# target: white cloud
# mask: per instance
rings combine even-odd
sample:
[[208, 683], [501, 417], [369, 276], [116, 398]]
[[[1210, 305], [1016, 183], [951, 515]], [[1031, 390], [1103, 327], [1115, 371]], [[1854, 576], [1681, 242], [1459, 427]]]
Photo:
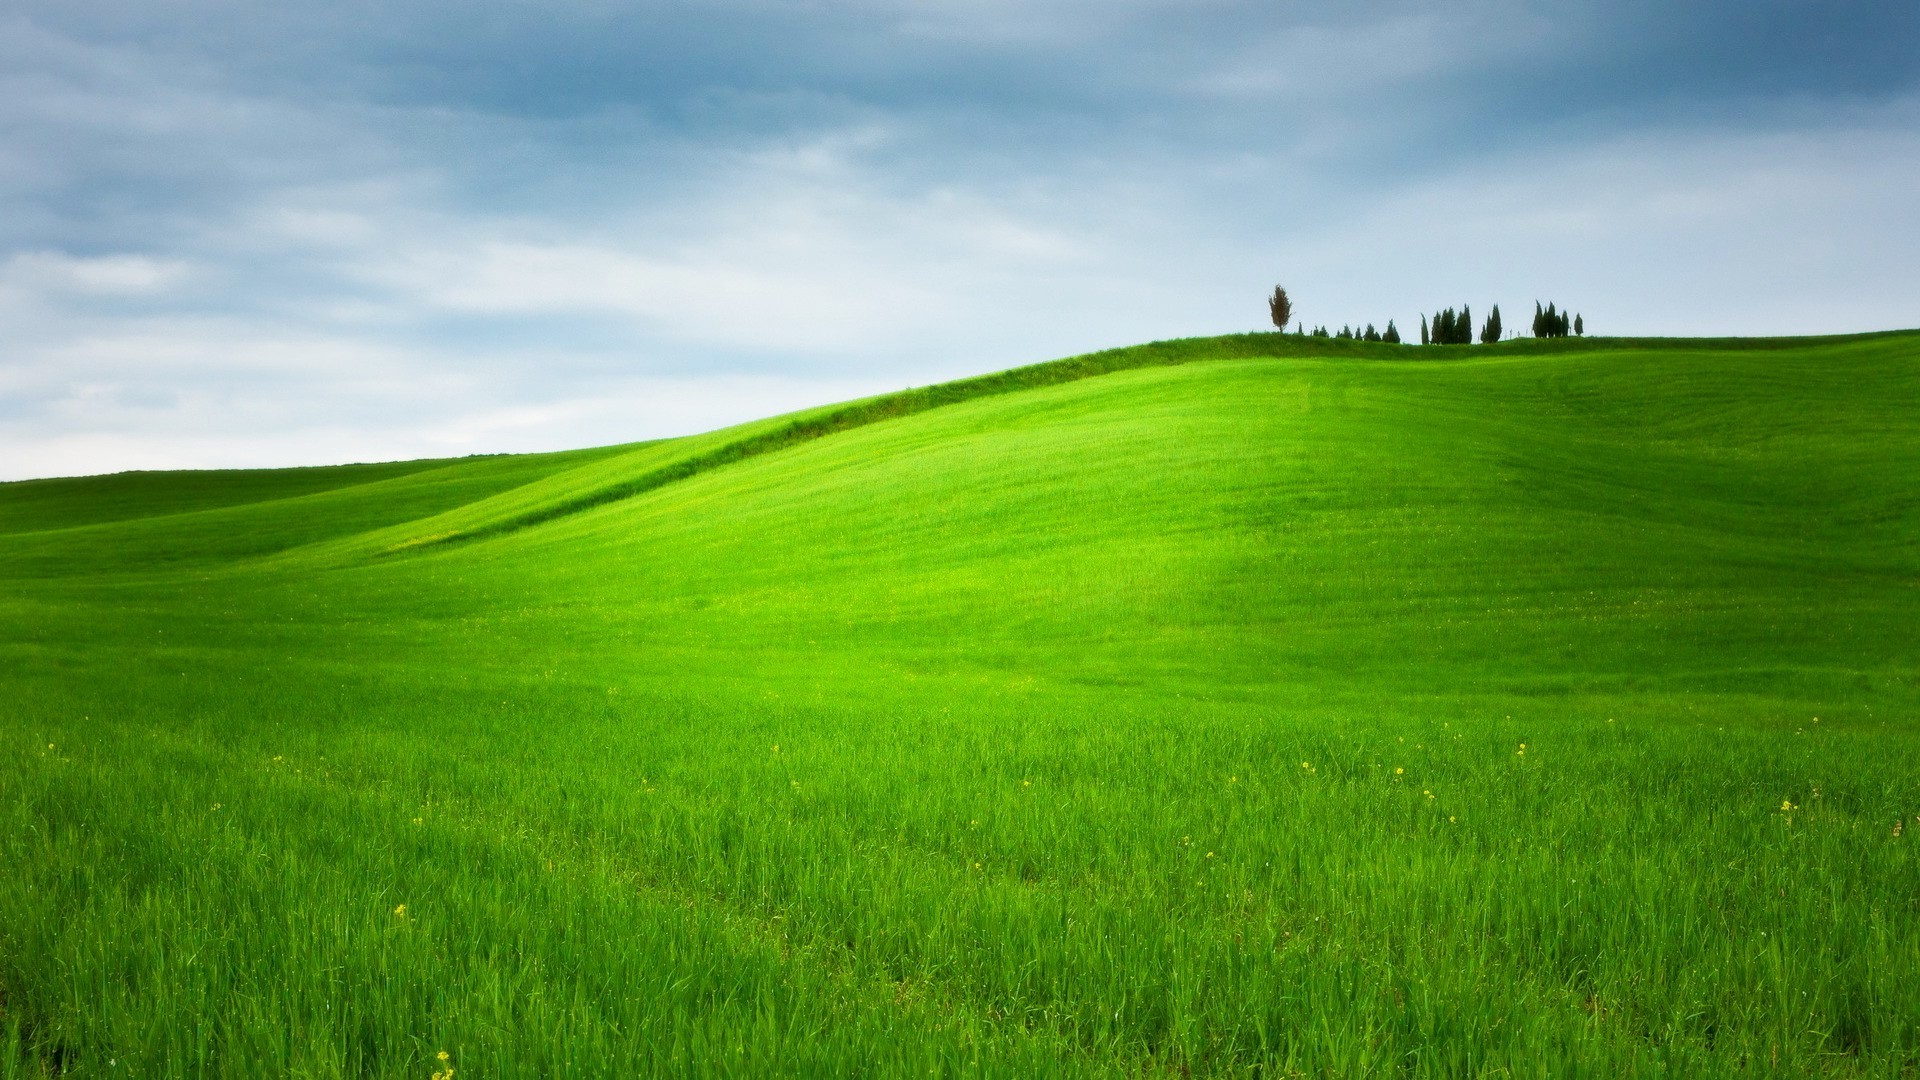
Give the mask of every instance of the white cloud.
[[191, 278], [194, 269], [188, 261], [130, 254], [77, 257], [49, 250], [13, 254], [0, 267], [0, 288], [27, 293], [72, 293], [108, 296], [136, 296], [157, 294], [177, 287]]

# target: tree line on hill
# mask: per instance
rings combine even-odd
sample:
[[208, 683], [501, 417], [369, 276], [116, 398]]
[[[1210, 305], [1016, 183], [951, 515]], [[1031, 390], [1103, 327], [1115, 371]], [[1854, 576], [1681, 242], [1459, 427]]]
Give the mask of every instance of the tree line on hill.
[[1569, 323], [1568, 313], [1564, 311], [1556, 312], [1555, 307], [1551, 302], [1543, 310], [1536, 300], [1536, 309], [1533, 322], [1533, 337], [1566, 337], [1570, 333], [1584, 336], [1584, 321], [1582, 316], [1575, 314]]
[[[1421, 344], [1470, 344], [1473, 339], [1473, 322], [1470, 308], [1463, 304], [1458, 313], [1451, 307], [1434, 314], [1431, 323], [1422, 315]], [[1499, 340], [1503, 328], [1498, 307], [1494, 305], [1481, 331], [1480, 339], [1484, 344]]]
[[[1283, 333], [1290, 324], [1296, 325], [1296, 335], [1400, 344], [1402, 339], [1393, 321], [1389, 319], [1383, 332], [1370, 323], [1363, 329], [1344, 325], [1336, 334], [1323, 325], [1309, 329], [1305, 323], [1294, 323], [1291, 299], [1283, 287], [1276, 286], [1268, 298], [1272, 324]], [[1458, 311], [1450, 307], [1434, 314], [1431, 319], [1422, 314], [1420, 345], [1470, 345], [1476, 338], [1473, 317], [1469, 307], [1463, 304]], [[1557, 308], [1552, 302], [1543, 307], [1537, 302], [1531, 336], [1541, 338], [1585, 335], [1584, 317]], [[1497, 303], [1479, 327], [1477, 337], [1480, 343], [1489, 344], [1502, 340], [1505, 330]]]
[[1304, 324], [1300, 325], [1296, 335], [1349, 340], [1359, 340], [1397, 344], [1401, 343], [1402, 339], [1393, 321], [1389, 320], [1384, 331], [1378, 329], [1372, 324], [1368, 324], [1363, 328], [1343, 325], [1338, 332], [1330, 332], [1326, 326], [1318, 326], [1309, 331]]

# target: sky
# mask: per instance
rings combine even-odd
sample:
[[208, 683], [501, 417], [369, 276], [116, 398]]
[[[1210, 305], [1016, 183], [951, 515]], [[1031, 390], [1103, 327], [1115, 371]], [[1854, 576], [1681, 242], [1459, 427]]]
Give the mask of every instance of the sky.
[[1204, 0], [355, 0], [0, 0], [0, 480], [138, 469], [279, 466], [572, 448], [686, 434], [778, 412], [1139, 341], [1266, 328], [1265, 292], [1283, 282], [1308, 323], [1417, 326], [1420, 312], [1465, 303], [1524, 326], [1536, 299], [1578, 309], [1594, 334], [1819, 334], [1920, 326], [1920, 5], [1908, 0], [1627, 0], [1391, 2]]

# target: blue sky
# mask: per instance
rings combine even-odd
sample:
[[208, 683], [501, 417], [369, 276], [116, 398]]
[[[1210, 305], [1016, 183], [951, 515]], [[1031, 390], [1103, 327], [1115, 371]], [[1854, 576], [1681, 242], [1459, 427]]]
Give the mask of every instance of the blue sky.
[[674, 4], [575, 0], [343, 0], [311, 6], [236, 0], [0, 0], [0, 479], [144, 468], [295, 464], [570, 447], [685, 433], [777, 411], [1139, 340], [1261, 328], [1264, 290], [1285, 281], [1308, 321], [1417, 324], [1419, 312], [1462, 302], [1523, 313], [1537, 297], [1577, 307], [1600, 334], [1806, 333], [1920, 326], [1920, 4], [1897, 2], [1246, 3], [1239, 0], [683, 0]]

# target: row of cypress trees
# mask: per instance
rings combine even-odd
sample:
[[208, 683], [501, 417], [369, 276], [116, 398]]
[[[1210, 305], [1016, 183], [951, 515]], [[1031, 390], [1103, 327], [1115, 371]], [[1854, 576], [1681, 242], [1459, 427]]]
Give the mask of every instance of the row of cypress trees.
[[[1421, 323], [1421, 345], [1472, 344], [1475, 336], [1471, 309], [1464, 303], [1457, 312], [1450, 307], [1433, 315], [1431, 323], [1423, 313]], [[1543, 307], [1536, 301], [1532, 332], [1536, 338], [1585, 335], [1584, 317], [1559, 310], [1552, 302]], [[1391, 343], [1398, 344], [1402, 339], [1393, 321], [1389, 320], [1383, 332], [1369, 324], [1363, 329], [1344, 325], [1336, 334], [1319, 325], [1310, 331], [1304, 323], [1297, 323], [1297, 335]], [[1283, 332], [1292, 319], [1292, 304], [1284, 288], [1276, 286], [1269, 297], [1270, 315], [1275, 326]], [[1479, 329], [1478, 340], [1484, 344], [1500, 341], [1505, 331], [1497, 303]]]
[[1384, 331], [1377, 329], [1371, 322], [1363, 328], [1344, 326], [1337, 332], [1330, 332], [1326, 326], [1319, 326], [1309, 331], [1304, 323], [1298, 324], [1297, 335], [1350, 340], [1359, 340], [1397, 344], [1402, 343], [1402, 338], [1393, 321], [1389, 320]]
[[1532, 333], [1536, 338], [1549, 337], [1564, 337], [1571, 333], [1584, 336], [1584, 321], [1582, 316], [1574, 314], [1569, 322], [1569, 314], [1564, 311], [1556, 311], [1554, 304], [1550, 302], [1543, 310], [1536, 300], [1536, 309], [1533, 321]]
[[[1451, 307], [1435, 314], [1431, 324], [1422, 316], [1422, 344], [1469, 344], [1473, 341], [1472, 318], [1469, 307], [1463, 305], [1457, 314]], [[1585, 336], [1584, 316], [1560, 310], [1551, 302], [1543, 308], [1537, 301], [1531, 331], [1535, 338], [1565, 337], [1570, 334]], [[1498, 305], [1494, 305], [1478, 334], [1479, 343], [1488, 344], [1501, 340], [1504, 330]]]
[[[1423, 314], [1421, 344], [1470, 344], [1473, 339], [1473, 323], [1470, 307], [1463, 305], [1457, 313], [1452, 307], [1434, 314], [1431, 324]], [[1481, 331], [1480, 339], [1484, 344], [1499, 340], [1501, 325], [1499, 310], [1496, 304]]]
[[[1466, 304], [1457, 311], [1450, 307], [1434, 314], [1431, 321], [1423, 314], [1421, 329], [1421, 344], [1448, 345], [1471, 344], [1475, 338], [1472, 313]], [[1537, 338], [1560, 337], [1585, 334], [1584, 318], [1580, 315], [1558, 310], [1551, 302], [1543, 309], [1537, 301], [1531, 335]], [[1500, 309], [1496, 303], [1480, 327], [1477, 337], [1480, 343], [1489, 344], [1500, 341], [1505, 333]], [[1386, 340], [1399, 341], [1397, 334]]]

